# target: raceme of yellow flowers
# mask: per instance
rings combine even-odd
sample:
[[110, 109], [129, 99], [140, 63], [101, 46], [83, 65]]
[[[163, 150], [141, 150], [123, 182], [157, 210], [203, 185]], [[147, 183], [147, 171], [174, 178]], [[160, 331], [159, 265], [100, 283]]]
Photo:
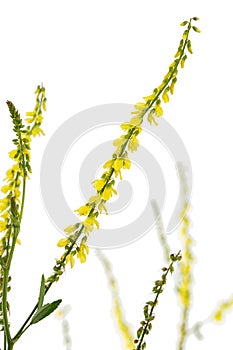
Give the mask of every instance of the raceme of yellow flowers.
[[[132, 117], [130, 121], [124, 123], [120, 126], [124, 133], [112, 143], [116, 148], [110, 160], [106, 161], [103, 166], [104, 170], [100, 178], [93, 181], [93, 184], [96, 194], [90, 198], [86, 204], [75, 210], [79, 216], [84, 217], [78, 224], [68, 226], [64, 231], [67, 235], [67, 238], [59, 240], [58, 247], [65, 247], [66, 253], [62, 257], [66, 262], [70, 262], [71, 268], [74, 264], [74, 258], [75, 254], [83, 263], [86, 259], [86, 254], [88, 250], [86, 245], [86, 241], [89, 234], [95, 228], [99, 228], [98, 216], [104, 211], [107, 214], [106, 202], [113, 196], [118, 194], [115, 188], [115, 178], [122, 179], [122, 170], [130, 169], [131, 163], [127, 153], [137, 151], [139, 145], [139, 141], [138, 137], [142, 130], [141, 124], [146, 116], [149, 123], [157, 125], [157, 121], [163, 114], [163, 110], [162, 103], [168, 103], [170, 99], [170, 95], [173, 95], [178, 73], [179, 67], [183, 68], [187, 58], [187, 54], [192, 52], [191, 42], [189, 38], [191, 28], [196, 32], [201, 32], [198, 28], [192, 25], [192, 21], [197, 21], [198, 17], [194, 17], [189, 20], [181, 23], [185, 28], [176, 53], [175, 59], [169, 67], [168, 71], [160, 85], [153, 90], [152, 94], [143, 98], [143, 102], [135, 104], [135, 109], [132, 113]], [[77, 240], [83, 232], [83, 236], [81, 246], [74, 249]]]
[[[36, 96], [36, 104], [33, 112], [28, 112], [26, 115], [31, 117], [25, 119], [26, 123], [26, 128], [22, 123], [22, 121], [18, 112], [10, 101], [7, 102], [11, 115], [14, 126], [14, 130], [17, 136], [13, 141], [15, 148], [9, 152], [9, 156], [13, 162], [11, 168], [6, 171], [6, 177], [4, 178], [5, 184], [1, 189], [1, 191], [5, 196], [0, 199], [0, 230], [3, 234], [0, 243], [0, 254], [2, 257], [6, 245], [6, 241], [11, 233], [9, 232], [10, 228], [9, 222], [10, 218], [10, 212], [11, 198], [15, 198], [13, 199], [22, 210], [22, 199], [23, 193], [21, 193], [20, 188], [21, 183], [23, 182], [23, 191], [25, 190], [24, 186], [26, 178], [31, 171], [30, 162], [30, 154], [31, 138], [39, 135], [44, 134], [41, 128], [41, 124], [43, 119], [42, 110], [46, 111], [46, 105], [45, 88], [42, 86], [38, 86], [35, 92]], [[18, 244], [21, 241], [17, 240]]]

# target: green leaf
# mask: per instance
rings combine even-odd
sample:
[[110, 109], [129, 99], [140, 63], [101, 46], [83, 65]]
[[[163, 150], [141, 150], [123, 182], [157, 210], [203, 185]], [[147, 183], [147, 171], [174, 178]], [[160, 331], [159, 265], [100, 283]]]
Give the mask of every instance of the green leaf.
[[59, 306], [62, 301], [61, 299], [60, 299], [45, 305], [40, 308], [35, 314], [32, 319], [31, 324], [31, 325], [37, 323], [43, 319], [48, 316]]
[[185, 26], [188, 22], [189, 21], [185, 21], [181, 23], [180, 26]]
[[38, 310], [41, 309], [41, 308], [43, 305], [44, 298], [45, 294], [45, 280], [44, 275], [42, 275], [40, 289], [38, 304]]

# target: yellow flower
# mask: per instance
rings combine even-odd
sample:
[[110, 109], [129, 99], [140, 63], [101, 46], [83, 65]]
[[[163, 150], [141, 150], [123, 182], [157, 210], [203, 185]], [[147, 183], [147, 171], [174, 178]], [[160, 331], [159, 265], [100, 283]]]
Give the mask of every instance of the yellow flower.
[[113, 141], [113, 145], [115, 146], [119, 146], [123, 145], [126, 140], [125, 139], [125, 135], [121, 135], [120, 138], [118, 138]]
[[85, 263], [86, 259], [86, 255], [84, 254], [83, 253], [83, 252], [78, 251], [77, 254], [78, 259], [79, 257], [80, 263]]
[[142, 117], [138, 116], [134, 117], [132, 117], [130, 121], [130, 124], [133, 126], [139, 126], [142, 122]]
[[116, 175], [118, 174], [120, 170], [123, 166], [124, 162], [122, 158], [117, 158], [114, 162], [112, 166], [115, 171]]
[[70, 266], [72, 269], [75, 263], [75, 260], [72, 254], [68, 254], [66, 258], [66, 264], [70, 263]]
[[80, 248], [84, 253], [85, 251], [87, 255], [89, 252], [89, 246], [88, 248], [87, 244], [83, 243], [81, 243]]
[[130, 140], [128, 146], [128, 150], [132, 152], [137, 151], [138, 145], [139, 147], [139, 142], [137, 138], [135, 137], [137, 136], [133, 136]]
[[9, 201], [7, 197], [6, 198], [0, 199], [0, 211], [2, 211], [2, 212], [6, 209], [7, 209], [9, 205]]
[[77, 257], [79, 258], [81, 263], [84, 263], [86, 260], [86, 254], [90, 253], [89, 252], [89, 248], [85, 243], [81, 243], [79, 249], [77, 253]]
[[110, 199], [112, 197], [113, 193], [116, 194], [117, 194], [117, 191], [111, 186], [113, 186], [112, 184], [108, 184], [105, 188], [102, 194], [101, 195], [102, 199], [106, 201]]
[[88, 202], [91, 204], [93, 203], [97, 204], [101, 198], [101, 195], [97, 194], [99, 195], [92, 196], [90, 197]]
[[6, 185], [1, 188], [1, 192], [3, 192], [5, 194], [12, 189], [12, 186], [10, 185]]
[[135, 130], [139, 133], [140, 133], [142, 129], [141, 128], [139, 125], [142, 123], [142, 117], [140, 116], [135, 117], [131, 118], [130, 122], [127, 122], [120, 125], [121, 129], [125, 131], [129, 130], [130, 129], [135, 128]]
[[118, 174], [120, 174], [120, 178], [122, 181], [121, 170], [122, 168], [127, 169], [129, 169], [131, 165], [131, 163], [129, 159], [122, 158], [118, 158], [114, 160], [113, 161], [112, 168], [113, 168], [116, 176], [117, 178]]
[[173, 96], [175, 84], [177, 82], [177, 78], [174, 78], [172, 81], [171, 85], [170, 86], [170, 92]]
[[165, 90], [162, 95], [163, 100], [165, 103], [169, 102], [169, 96], [166, 90]]
[[103, 209], [104, 210], [106, 215], [108, 215], [107, 209], [106, 206], [105, 206], [103, 201], [99, 204], [98, 209], [101, 215], [102, 213]]
[[152, 94], [148, 96], [143, 97], [143, 98], [146, 102], [151, 101], [155, 98], [155, 93]]
[[134, 105], [135, 109], [140, 110], [138, 111], [142, 111], [146, 108], [147, 108], [146, 104], [141, 102], [139, 103], [137, 103]]
[[224, 314], [232, 308], [233, 304], [233, 297], [232, 297], [228, 300], [224, 301], [220, 304], [218, 308], [215, 312], [213, 316], [213, 319], [218, 322], [222, 321]]
[[14, 171], [11, 167], [11, 169], [7, 170], [6, 174], [6, 178], [3, 180], [7, 180], [12, 181], [14, 178]]
[[38, 115], [36, 119], [37, 121], [37, 122], [41, 123], [43, 120], [44, 119], [42, 115]]
[[64, 230], [64, 232], [69, 233], [71, 233], [75, 231], [77, 227], [75, 226], [77, 225], [71, 225], [67, 226]]
[[93, 226], [95, 225], [99, 230], [99, 223], [96, 219], [95, 215], [94, 215], [87, 217], [85, 220], [83, 224], [85, 225], [83, 226], [87, 225], [89, 226]]
[[19, 245], [21, 245], [21, 241], [18, 237], [16, 240], [16, 243]]
[[35, 126], [32, 130], [31, 133], [33, 137], [34, 135], [34, 137], [38, 135], [38, 136], [43, 135], [45, 135], [43, 131], [39, 126]]
[[101, 190], [104, 186], [106, 181], [103, 179], [99, 179], [101, 180], [95, 180], [93, 181], [94, 185], [94, 187], [97, 191], [101, 191]]
[[18, 164], [14, 164], [12, 167], [12, 168], [14, 171], [15, 172], [19, 172], [20, 171], [19, 166]]
[[0, 232], [7, 230], [6, 229], [7, 223], [3, 221], [0, 221]]
[[110, 160], [109, 160], [106, 162], [105, 163], [103, 166], [103, 168], [108, 168], [112, 167], [112, 166], [114, 162], [114, 160], [112, 159]]
[[10, 158], [16, 160], [15, 155], [16, 155], [18, 151], [17, 150], [13, 150], [8, 153]]
[[163, 114], [163, 110], [160, 104], [156, 104], [155, 107], [155, 112], [157, 116], [157, 117], [161, 117]]
[[94, 228], [94, 224], [99, 230], [99, 223], [96, 219], [96, 216], [94, 215], [87, 217], [84, 222], [81, 223], [84, 225], [84, 233], [88, 234], [93, 231]]
[[69, 242], [69, 239], [67, 238], [63, 238], [59, 240], [57, 244], [58, 247], [62, 247], [66, 246]]
[[18, 188], [15, 188], [14, 191], [15, 199], [18, 200], [19, 200], [20, 195], [21, 193]]
[[32, 118], [35, 114], [34, 110], [33, 112], [26, 112], [26, 116], [32, 116]]
[[222, 320], [222, 310], [218, 310], [215, 314], [214, 316], [214, 320], [218, 322]]
[[149, 113], [147, 118], [151, 126], [152, 122], [153, 123], [156, 125], [158, 125], [158, 124], [155, 119], [154, 117], [155, 113], [155, 109], [152, 109]]
[[[122, 130], [126, 131], [132, 128], [132, 125], [129, 123], [127, 122], [120, 125], [120, 126]], [[119, 140], [118, 138], [117, 140]]]
[[25, 121], [30, 124], [31, 123], [34, 121], [34, 118], [26, 118]]
[[89, 214], [91, 210], [91, 207], [88, 205], [83, 205], [85, 206], [81, 206], [79, 209], [75, 210], [76, 213], [77, 211], [79, 215], [83, 215], [85, 216]]
[[130, 159], [124, 159], [124, 161], [123, 168], [128, 169], [130, 169], [131, 165], [131, 163]]
[[6, 212], [1, 214], [1, 218], [3, 218], [5, 220], [9, 218], [9, 216], [10, 216], [8, 211], [6, 211]]

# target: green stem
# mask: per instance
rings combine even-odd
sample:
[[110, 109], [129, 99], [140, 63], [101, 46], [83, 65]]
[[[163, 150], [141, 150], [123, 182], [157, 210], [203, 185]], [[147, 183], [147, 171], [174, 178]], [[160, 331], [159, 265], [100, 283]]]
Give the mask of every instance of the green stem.
[[24, 177], [23, 180], [22, 198], [21, 203], [21, 207], [19, 216], [19, 220], [20, 224], [21, 224], [23, 213], [25, 200], [26, 188], [26, 177]]
[[187, 327], [188, 313], [189, 309], [190, 308], [186, 307], [183, 309], [182, 316], [182, 321], [180, 327], [180, 339], [178, 344], [178, 348], [179, 350], [183, 350], [184, 349], [184, 345], [187, 337]]
[[15, 228], [14, 226], [14, 229], [12, 243], [10, 249], [9, 256], [7, 253], [7, 258], [6, 265], [3, 270], [4, 274], [3, 275], [3, 291], [2, 302], [4, 325], [4, 330], [6, 334], [6, 338], [9, 350], [13, 348], [13, 343], [14, 343], [11, 338], [8, 317], [7, 299], [8, 289], [8, 283], [10, 270], [13, 257], [17, 239], [18, 235], [20, 231], [20, 225], [22, 220], [23, 211], [25, 199], [26, 180], [24, 176], [23, 183], [23, 188], [22, 197], [21, 208], [19, 216], [19, 221], [18, 223], [19, 227]]
[[2, 301], [2, 308], [4, 324], [4, 330], [6, 338], [6, 342], [8, 345], [8, 350], [12, 349], [13, 347], [14, 342], [11, 338], [9, 323], [8, 318], [8, 304], [7, 300], [8, 288], [9, 274], [12, 260], [13, 256], [19, 229], [14, 227], [14, 230], [12, 244], [9, 255], [7, 259], [6, 264], [5, 266], [2, 266], [3, 270], [3, 280]]
[[5, 340], [4, 349], [6, 349], [6, 344], [8, 344], [8, 346], [11, 342], [11, 337], [9, 324], [8, 317], [7, 297], [8, 280], [9, 276], [9, 271], [7, 268], [3, 268], [3, 280], [2, 299], [2, 310], [4, 326], [4, 332]]

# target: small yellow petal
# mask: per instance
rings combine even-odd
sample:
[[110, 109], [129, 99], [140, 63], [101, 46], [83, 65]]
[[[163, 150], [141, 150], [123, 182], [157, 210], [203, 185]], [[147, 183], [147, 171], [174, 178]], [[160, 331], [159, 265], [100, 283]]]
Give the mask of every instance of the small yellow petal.
[[69, 242], [69, 239], [65, 238], [63, 238], [59, 240], [57, 244], [58, 247], [62, 247], [66, 246]]
[[79, 215], [83, 215], [85, 216], [89, 214], [91, 210], [91, 207], [87, 205], [83, 205], [85, 206], [82, 206], [78, 209], [74, 211], [79, 213]]
[[116, 172], [120, 172], [119, 171], [123, 166], [123, 159], [121, 158], [117, 158], [114, 162], [112, 167], [114, 168]]
[[70, 263], [70, 266], [72, 269], [75, 263], [75, 260], [72, 254], [68, 254], [70, 255], [67, 255], [66, 260], [66, 264]]
[[15, 160], [15, 158], [14, 158], [18, 151], [17, 150], [13, 150], [8, 153], [10, 158]]
[[165, 90], [162, 95], [162, 98], [165, 103], [169, 102], [169, 96], [166, 90]]
[[142, 122], [142, 117], [137, 116], [132, 118], [131, 117], [130, 124], [131, 124], [135, 126], [139, 126]]
[[71, 225], [67, 226], [64, 230], [64, 232], [69, 233], [71, 233], [75, 231], [76, 227], [76, 225]]
[[155, 112], [157, 116], [157, 117], [161, 117], [163, 114], [163, 110], [160, 104], [156, 104], [155, 107]]
[[110, 160], [109, 160], [106, 162], [105, 163], [103, 166], [103, 168], [110, 168], [114, 162], [114, 160], [112, 159]]
[[9, 191], [11, 190], [11, 186], [7, 185], [6, 185], [1, 188], [1, 192], [3, 192], [5, 194]]
[[101, 191], [101, 190], [104, 186], [106, 181], [103, 179], [99, 179], [101, 180], [95, 180], [93, 181], [94, 185], [94, 187], [97, 191]]
[[101, 196], [99, 195], [95, 195], [97, 196], [92, 196], [90, 197], [88, 202], [91, 204], [92, 203], [97, 202], [98, 203], [101, 198]]
[[124, 163], [123, 168], [126, 169], [130, 169], [131, 165], [131, 163], [130, 159], [124, 159]]
[[148, 96], [143, 97], [143, 98], [146, 102], [151, 101], [155, 98], [155, 94], [154, 93]]
[[0, 232], [7, 230], [6, 229], [7, 223], [3, 221], [0, 221]]

